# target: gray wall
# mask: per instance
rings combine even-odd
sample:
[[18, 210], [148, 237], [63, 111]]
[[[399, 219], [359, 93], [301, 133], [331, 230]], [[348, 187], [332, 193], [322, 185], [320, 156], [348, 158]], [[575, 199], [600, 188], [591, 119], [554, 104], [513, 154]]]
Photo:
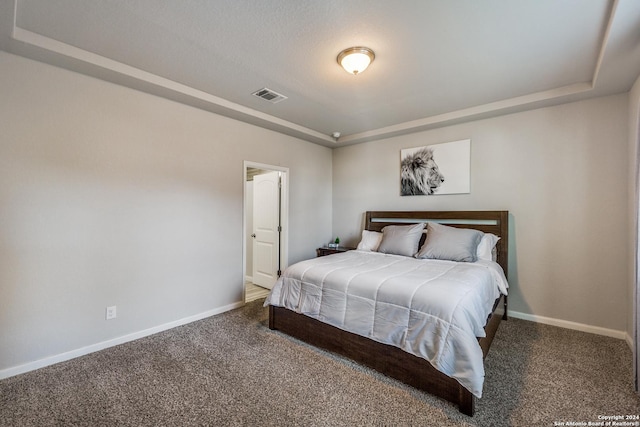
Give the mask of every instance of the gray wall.
[[[339, 235], [346, 244], [358, 242], [365, 210], [373, 209], [508, 209], [511, 213], [511, 310], [526, 314], [630, 333], [631, 262], [629, 234], [633, 171], [630, 117], [638, 110], [638, 93], [608, 97], [488, 119], [375, 142], [332, 150], [176, 103], [29, 60], [0, 52], [0, 341], [0, 377], [39, 360], [48, 360], [175, 322], [241, 304], [243, 281], [242, 261], [244, 160], [286, 167], [290, 170], [289, 263], [314, 256], [316, 247]], [[472, 191], [469, 195], [399, 197], [399, 149], [468, 138], [472, 140]], [[118, 319], [106, 322], [103, 317], [107, 305], [118, 305]]]
[[[173, 102], [23, 58], [0, 52], [0, 287], [0, 375], [17, 366], [52, 357], [218, 309], [223, 310], [241, 303], [243, 292], [243, 210], [244, 160], [286, 167], [290, 170], [289, 263], [315, 256], [315, 248], [331, 237], [331, 150], [319, 146]], [[105, 321], [105, 306], [117, 305], [118, 319]]]
[[629, 93], [629, 128], [628, 133], [629, 151], [628, 156], [629, 168], [629, 180], [628, 203], [629, 215], [628, 226], [630, 231], [629, 236], [628, 256], [629, 260], [628, 298], [627, 309], [627, 330], [630, 336], [635, 336], [634, 332], [637, 325], [634, 323], [634, 313], [637, 303], [636, 276], [637, 261], [638, 227], [637, 223], [638, 213], [638, 146], [640, 142], [640, 78], [639, 76], [634, 85]]
[[[333, 233], [353, 245], [358, 242], [365, 210], [427, 210], [488, 209], [509, 210], [511, 214], [510, 259], [510, 309], [516, 312], [622, 332], [627, 331], [628, 283], [628, 159], [627, 95], [623, 94], [499, 117], [333, 150]], [[459, 140], [471, 138], [471, 194], [399, 197], [399, 163], [400, 149]]]

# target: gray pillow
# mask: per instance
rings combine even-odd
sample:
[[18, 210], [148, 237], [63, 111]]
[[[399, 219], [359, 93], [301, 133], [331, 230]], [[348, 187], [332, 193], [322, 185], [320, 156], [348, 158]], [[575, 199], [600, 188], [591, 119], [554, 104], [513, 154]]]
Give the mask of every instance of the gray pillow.
[[378, 252], [408, 256], [414, 256], [418, 250], [420, 240], [425, 224], [420, 222], [419, 224], [403, 226], [387, 226], [383, 228], [382, 233], [383, 233], [382, 240], [378, 248]]
[[451, 227], [435, 223], [428, 223], [426, 241], [420, 250], [415, 256], [415, 258], [449, 260], [463, 262], [473, 262], [477, 261], [477, 248], [482, 238], [483, 232], [476, 230]]

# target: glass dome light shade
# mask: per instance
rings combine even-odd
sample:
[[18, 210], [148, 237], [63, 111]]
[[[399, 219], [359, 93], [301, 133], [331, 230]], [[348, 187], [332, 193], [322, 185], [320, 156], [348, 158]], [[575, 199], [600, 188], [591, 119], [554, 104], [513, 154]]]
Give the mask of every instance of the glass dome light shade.
[[337, 59], [339, 64], [349, 73], [356, 75], [364, 71], [374, 59], [375, 55], [371, 49], [364, 47], [353, 47], [344, 50], [339, 54]]

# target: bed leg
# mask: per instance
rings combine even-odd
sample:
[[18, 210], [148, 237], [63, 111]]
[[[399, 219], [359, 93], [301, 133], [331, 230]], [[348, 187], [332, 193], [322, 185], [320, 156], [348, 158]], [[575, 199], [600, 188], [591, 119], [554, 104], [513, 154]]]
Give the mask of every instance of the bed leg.
[[507, 311], [507, 298], [508, 298], [505, 294], [504, 299], [504, 312], [502, 318], [504, 320], [508, 320]]
[[269, 305], [269, 315], [268, 326], [270, 330], [275, 330], [274, 311], [275, 313], [274, 307], [273, 305]]
[[460, 386], [459, 401], [459, 411], [464, 414], [473, 417], [475, 410], [475, 399], [473, 395], [467, 390]]

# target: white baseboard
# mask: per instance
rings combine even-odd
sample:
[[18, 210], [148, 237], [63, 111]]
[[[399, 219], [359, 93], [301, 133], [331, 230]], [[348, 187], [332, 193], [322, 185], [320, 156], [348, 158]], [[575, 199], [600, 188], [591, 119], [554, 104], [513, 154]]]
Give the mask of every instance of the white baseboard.
[[237, 308], [242, 307], [245, 302], [238, 302], [225, 306], [154, 327], [84, 347], [14, 367], [0, 370], [0, 380], [45, 367], [118, 345], [132, 341], [167, 330], [190, 323]]
[[633, 342], [626, 331], [622, 331], [594, 326], [569, 321], [517, 312], [512, 311], [508, 311], [508, 316], [516, 318], [559, 327], [606, 336], [624, 340], [628, 343]]
[[[91, 345], [14, 367], [0, 370], [0, 380], [75, 358], [111, 347], [135, 340], [193, 322], [243, 306], [245, 302], [238, 302], [232, 304], [151, 328]], [[544, 324], [621, 339], [626, 341], [631, 349], [633, 345], [633, 339], [624, 331], [609, 329], [574, 322], [517, 312], [509, 311], [508, 316]]]

